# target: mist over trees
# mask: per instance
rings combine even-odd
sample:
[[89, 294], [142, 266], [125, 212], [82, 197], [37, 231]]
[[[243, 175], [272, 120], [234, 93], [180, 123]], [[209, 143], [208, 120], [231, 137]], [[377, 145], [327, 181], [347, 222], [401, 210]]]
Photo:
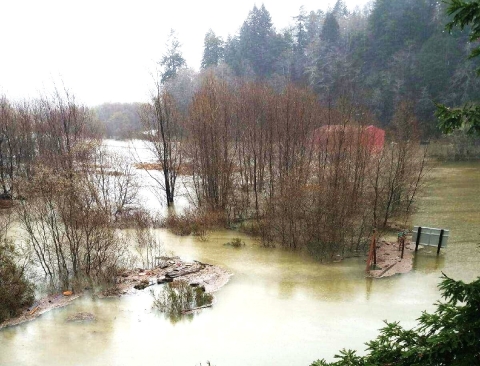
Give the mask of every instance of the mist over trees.
[[[292, 14], [291, 25], [284, 29], [277, 29], [266, 6], [254, 6], [236, 33], [222, 39], [212, 28], [204, 36], [200, 73], [188, 68], [182, 53], [182, 44], [172, 29], [159, 62], [159, 81], [174, 98], [180, 111], [186, 114], [206, 68], [216, 73], [238, 79], [265, 81], [278, 90], [291, 83], [313, 89], [322, 105], [337, 105], [341, 99], [347, 97], [350, 101], [365, 106], [382, 128], [390, 125], [397, 106], [402, 102], [410, 103], [418, 120], [421, 139], [427, 140], [441, 136], [436, 115], [436, 104], [459, 106], [478, 99], [480, 95], [480, 79], [476, 77], [476, 70], [480, 66], [478, 58], [467, 58], [475, 47], [475, 38], [471, 39], [468, 22], [461, 29], [452, 26], [449, 33], [444, 26], [453, 18], [447, 14], [447, 4], [436, 0], [378, 0], [361, 9], [348, 9], [342, 0], [338, 0], [332, 8], [307, 12], [302, 6], [296, 14]], [[125, 138], [134, 136], [141, 128], [138, 112], [139, 104], [106, 104], [96, 108], [98, 118], [106, 125], [106, 136]]]
[[350, 91], [349, 98], [361, 104], [371, 111], [382, 126], [390, 125], [397, 105], [403, 101], [410, 101], [419, 122], [420, 132], [425, 139], [439, 135], [435, 115], [435, 103], [444, 103], [460, 105], [470, 100], [477, 100], [480, 92], [479, 81], [475, 76], [475, 70], [480, 66], [477, 59], [466, 59], [473, 46], [468, 37], [468, 25], [466, 31], [453, 30], [450, 35], [445, 29], [445, 24], [451, 19], [446, 13], [446, 4], [435, 0], [379, 0], [362, 10], [348, 10], [342, 0], [338, 0], [332, 8], [325, 12], [321, 10], [308, 12], [302, 7], [297, 15], [292, 14], [292, 25], [286, 29], [277, 30], [271, 17], [264, 5], [252, 9], [236, 35], [231, 35], [223, 42], [211, 29], [205, 37], [202, 68], [226, 64], [237, 77], [268, 81], [273, 84], [293, 82], [313, 88], [322, 104], [336, 103]]
[[[462, 128], [466, 131], [467, 135], [475, 135], [480, 138], [480, 108], [471, 102], [467, 102], [460, 108], [452, 109], [444, 105], [438, 104], [436, 114], [440, 121], [440, 126], [443, 132], [448, 133]], [[454, 28], [459, 27], [463, 32], [470, 24], [469, 35], [469, 41], [476, 43], [480, 37], [479, 21], [480, 13], [480, 4], [477, 2], [467, 2], [458, 0], [448, 3], [447, 13], [454, 18], [447, 25], [447, 30], [451, 33]], [[470, 60], [480, 55], [480, 47], [477, 46], [472, 49], [469, 55]], [[480, 76], [480, 69], [477, 67], [477, 76]]]
[[105, 136], [109, 138], [131, 138], [137, 136], [138, 132], [140, 132], [142, 126], [139, 113], [142, 105], [141, 103], [104, 103], [93, 108], [94, 115], [102, 126], [103, 127]]

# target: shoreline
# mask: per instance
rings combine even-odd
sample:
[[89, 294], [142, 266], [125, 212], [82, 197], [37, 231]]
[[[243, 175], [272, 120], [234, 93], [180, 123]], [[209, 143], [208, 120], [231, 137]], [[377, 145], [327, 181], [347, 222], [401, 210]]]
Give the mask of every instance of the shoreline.
[[64, 307], [70, 305], [74, 301], [82, 296], [84, 292], [81, 292], [70, 295], [72, 296], [64, 296], [63, 293], [58, 293], [46, 296], [38, 300], [30, 307], [24, 310], [19, 316], [11, 318], [6, 320], [2, 323], [0, 323], [0, 330], [4, 328], [10, 327], [22, 324], [33, 320], [39, 317], [43, 314], [47, 312], [55, 309]]
[[[192, 262], [187, 262], [182, 260], [178, 257], [158, 257], [158, 264], [154, 269], [146, 270], [139, 268], [127, 270], [118, 275], [115, 287], [103, 291], [94, 295], [100, 298], [120, 297], [126, 295], [135, 293], [153, 285], [182, 280], [187, 282], [192, 286], [200, 286], [208, 293], [214, 293], [227, 284], [232, 274], [221, 267], [196, 261]], [[77, 299], [84, 295], [83, 291], [68, 296], [58, 293], [46, 296], [36, 301], [31, 307], [24, 309], [20, 315], [16, 317], [8, 319], [0, 324], [0, 330], [4, 328], [15, 326], [34, 320], [49, 311], [67, 306]]]

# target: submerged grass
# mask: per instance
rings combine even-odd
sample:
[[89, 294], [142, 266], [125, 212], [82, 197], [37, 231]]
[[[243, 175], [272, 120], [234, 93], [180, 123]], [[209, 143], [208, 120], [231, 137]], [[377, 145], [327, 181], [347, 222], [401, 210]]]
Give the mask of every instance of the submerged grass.
[[167, 283], [161, 292], [157, 293], [151, 291], [154, 300], [153, 302], [153, 306], [171, 318], [178, 318], [187, 312], [203, 307], [212, 305], [213, 299], [213, 295], [206, 293], [203, 287], [192, 287], [188, 282], [181, 280]]
[[228, 242], [223, 245], [230, 246], [231, 246], [235, 248], [239, 248], [243, 246], [245, 246], [245, 242], [240, 239], [241, 238], [236, 237], [234, 238], [233, 238], [231, 242]]

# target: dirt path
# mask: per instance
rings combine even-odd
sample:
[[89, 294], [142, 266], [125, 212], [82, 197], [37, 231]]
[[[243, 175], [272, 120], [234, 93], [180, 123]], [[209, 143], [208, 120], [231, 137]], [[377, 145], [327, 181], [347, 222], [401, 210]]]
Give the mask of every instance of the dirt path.
[[388, 277], [397, 274], [406, 273], [412, 270], [413, 263], [414, 245], [407, 241], [406, 240], [403, 260], [401, 257], [401, 253], [398, 243], [392, 242], [380, 241], [377, 245], [377, 263], [376, 268], [369, 271], [367, 275], [376, 278]]

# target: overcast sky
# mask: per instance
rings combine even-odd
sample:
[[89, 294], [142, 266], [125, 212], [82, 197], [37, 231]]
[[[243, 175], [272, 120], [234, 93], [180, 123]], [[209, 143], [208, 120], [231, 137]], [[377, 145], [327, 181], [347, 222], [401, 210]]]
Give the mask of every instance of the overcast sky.
[[[335, 1], [309, 0], [290, 1], [268, 0], [263, 1], [193, 0], [146, 0], [128, 1], [84, 0], [80, 1], [66, 0], [5, 0], [0, 6], [0, 32], [2, 36], [0, 56], [0, 94], [4, 94], [10, 99], [35, 98], [52, 90], [54, 84], [61, 86], [62, 82], [83, 103], [94, 105], [106, 102], [125, 102], [144, 101], [148, 99], [156, 63], [165, 51], [165, 45], [170, 28], [175, 29], [182, 46], [182, 51], [189, 67], [198, 69], [202, 55], [204, 34], [210, 29], [225, 39], [230, 34], [236, 33], [254, 5], [260, 6], [264, 3], [277, 30], [292, 24], [292, 17], [298, 14], [301, 4], [307, 11], [320, 9], [325, 10], [334, 5]], [[345, 0], [350, 11], [357, 6], [363, 7], [368, 0]]]

